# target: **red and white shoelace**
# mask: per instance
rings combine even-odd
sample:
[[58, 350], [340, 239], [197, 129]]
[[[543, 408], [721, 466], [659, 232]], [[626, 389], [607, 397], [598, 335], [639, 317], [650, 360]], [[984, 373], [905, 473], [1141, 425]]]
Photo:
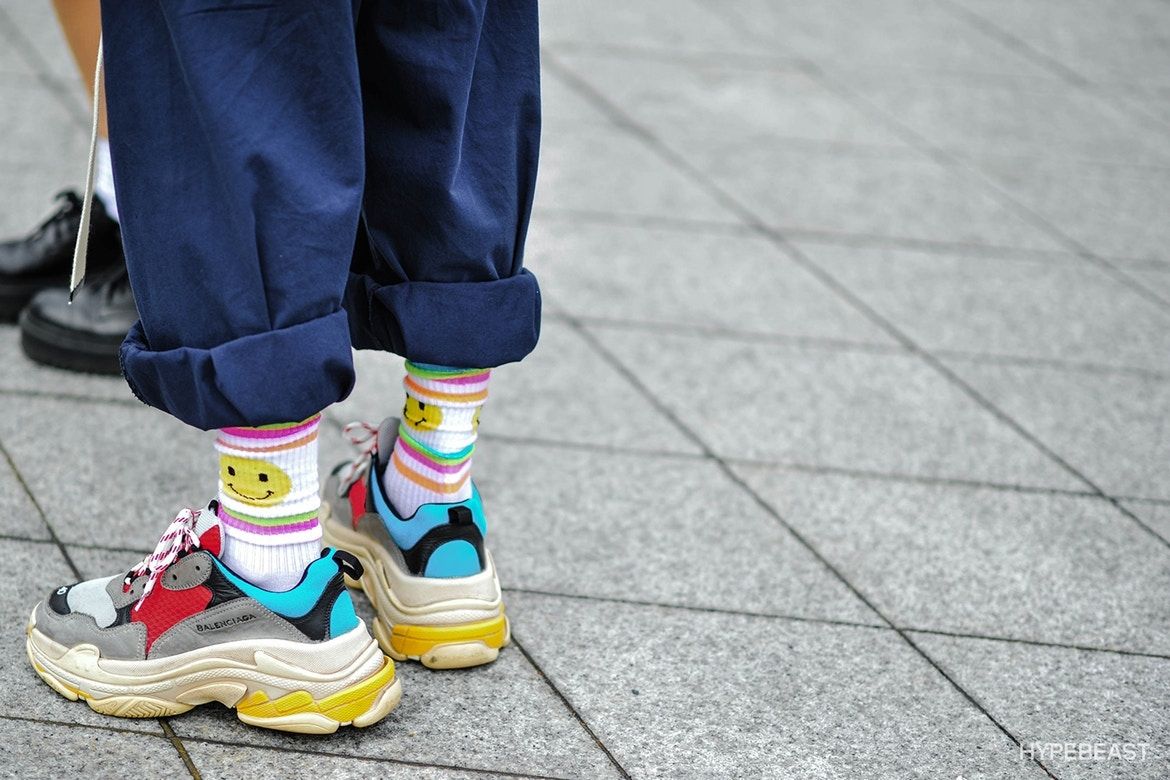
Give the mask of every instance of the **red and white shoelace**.
[[339, 474], [338, 496], [344, 496], [352, 485], [362, 478], [369, 469], [373, 456], [378, 452], [378, 427], [367, 422], [361, 421], [354, 421], [344, 426], [342, 433], [350, 442], [358, 448], [359, 454], [354, 460], [347, 464]]
[[123, 582], [123, 592], [129, 591], [134, 579], [144, 575], [149, 575], [142, 593], [133, 610], [137, 611], [150, 593], [166, 568], [175, 562], [181, 553], [200, 547], [199, 539], [195, 531], [195, 525], [200, 515], [204, 510], [185, 508], [172, 521], [157, 544], [155, 550], [130, 570]]

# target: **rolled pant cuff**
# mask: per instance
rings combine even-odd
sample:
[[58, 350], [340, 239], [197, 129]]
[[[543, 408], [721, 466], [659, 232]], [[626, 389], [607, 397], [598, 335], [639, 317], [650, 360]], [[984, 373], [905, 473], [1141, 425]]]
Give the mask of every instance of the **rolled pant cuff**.
[[184, 347], [166, 350], [152, 350], [139, 320], [131, 329], [121, 347], [120, 356], [123, 373], [136, 396], [145, 403], [169, 413], [190, 425], [206, 430], [242, 425], [253, 426], [304, 419], [349, 395], [355, 381], [346, 312], [340, 310], [329, 315], [273, 331], [244, 336], [207, 349]]
[[464, 367], [493, 367], [520, 360], [532, 351], [539, 337], [541, 306], [540, 292], [535, 276], [522, 269], [518, 274], [504, 279], [478, 282], [434, 282], [412, 281], [382, 286], [370, 276], [350, 273], [345, 306], [350, 315], [351, 340], [355, 348], [391, 351], [415, 362]]

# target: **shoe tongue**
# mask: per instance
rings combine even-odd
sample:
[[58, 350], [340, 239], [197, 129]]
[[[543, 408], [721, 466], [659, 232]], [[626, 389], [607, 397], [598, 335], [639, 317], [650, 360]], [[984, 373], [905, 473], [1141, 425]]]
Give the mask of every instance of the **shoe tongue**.
[[223, 545], [223, 538], [222, 523], [218, 516], [218, 502], [213, 500], [199, 513], [194, 529], [200, 543], [200, 547], [218, 558], [221, 554]]
[[391, 456], [398, 433], [400, 423], [397, 417], [388, 417], [383, 420], [379, 428], [377, 442], [377, 470], [380, 475], [384, 472]]

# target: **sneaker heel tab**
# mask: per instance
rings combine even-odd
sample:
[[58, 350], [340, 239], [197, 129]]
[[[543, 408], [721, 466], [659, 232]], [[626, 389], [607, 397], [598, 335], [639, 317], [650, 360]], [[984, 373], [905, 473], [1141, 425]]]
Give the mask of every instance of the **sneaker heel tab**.
[[338, 549], [333, 552], [332, 559], [337, 564], [339, 571], [355, 581], [359, 579], [364, 575], [364, 569], [357, 557], [346, 551]]
[[460, 526], [473, 525], [473, 514], [470, 508], [464, 505], [451, 506], [448, 510], [448, 519], [450, 524]]

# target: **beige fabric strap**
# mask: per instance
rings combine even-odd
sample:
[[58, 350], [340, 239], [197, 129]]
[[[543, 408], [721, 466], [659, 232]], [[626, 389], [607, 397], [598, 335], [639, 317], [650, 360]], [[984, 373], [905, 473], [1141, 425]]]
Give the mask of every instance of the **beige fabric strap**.
[[103, 63], [102, 41], [99, 37], [98, 50], [93, 91], [93, 108], [91, 134], [84, 193], [78, 233], [76, 242], [70, 283], [69, 298], [71, 303], [76, 291], [84, 281], [86, 269], [87, 254], [92, 205], [94, 194], [94, 179], [100, 112], [100, 105]]

